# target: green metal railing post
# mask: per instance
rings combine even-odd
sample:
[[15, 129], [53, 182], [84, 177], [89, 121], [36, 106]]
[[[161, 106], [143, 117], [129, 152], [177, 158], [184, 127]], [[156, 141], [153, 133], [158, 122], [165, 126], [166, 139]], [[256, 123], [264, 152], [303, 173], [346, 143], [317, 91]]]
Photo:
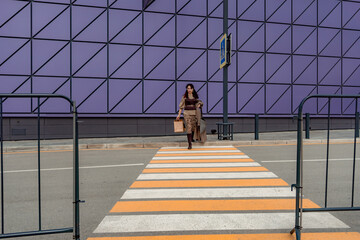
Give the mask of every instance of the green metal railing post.
[[307, 113], [304, 115], [306, 116], [305, 127], [305, 137], [306, 139], [310, 139], [310, 115], [311, 114]]
[[255, 114], [255, 120], [254, 131], [255, 137], [254, 135], [255, 140], [259, 140], [259, 114]]

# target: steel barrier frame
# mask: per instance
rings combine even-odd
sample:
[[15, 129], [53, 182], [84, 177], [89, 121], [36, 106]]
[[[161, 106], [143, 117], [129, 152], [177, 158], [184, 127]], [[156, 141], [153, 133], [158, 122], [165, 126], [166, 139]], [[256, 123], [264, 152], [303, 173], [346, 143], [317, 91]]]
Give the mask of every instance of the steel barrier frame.
[[[335, 211], [359, 211], [360, 207], [354, 207], [354, 197], [355, 175], [356, 153], [356, 142], [358, 123], [355, 123], [354, 144], [353, 165], [352, 188], [352, 198], [351, 207], [327, 207], [327, 195], [328, 185], [329, 151], [330, 129], [330, 119], [331, 99], [355, 99], [355, 112], [354, 114], [356, 122], [358, 119], [358, 110], [357, 112], [358, 104], [358, 100], [360, 97], [360, 95], [310, 95], [302, 100], [298, 108], [297, 143], [296, 184], [291, 184], [291, 190], [296, 189], [295, 223], [295, 227], [290, 231], [291, 234], [296, 233], [296, 239], [301, 240], [302, 220], [302, 212], [312, 212]], [[325, 198], [325, 208], [303, 208], [303, 107], [306, 101], [313, 98], [317, 99], [322, 98], [328, 99], [327, 143], [326, 169]]]
[[[0, 152], [1, 156], [0, 160], [1, 170], [0, 168], [1, 176], [1, 231], [0, 238], [7, 238], [31, 236], [52, 234], [65, 233], [73, 233], [73, 239], [80, 240], [80, 206], [79, 191], [79, 159], [78, 136], [78, 116], [76, 103], [66, 96], [55, 94], [0, 94]], [[38, 196], [39, 218], [39, 229], [34, 231], [9, 233], [5, 233], [4, 226], [4, 182], [3, 147], [3, 102], [8, 98], [37, 98], [37, 108], [29, 113], [36, 113], [38, 121]], [[52, 98], [57, 98], [64, 99], [69, 102], [72, 108], [73, 120], [73, 226], [68, 228], [43, 230], [41, 224], [41, 189], [40, 185], [41, 181], [40, 166], [40, 106], [41, 108], [40, 99], [43, 98], [47, 99]]]

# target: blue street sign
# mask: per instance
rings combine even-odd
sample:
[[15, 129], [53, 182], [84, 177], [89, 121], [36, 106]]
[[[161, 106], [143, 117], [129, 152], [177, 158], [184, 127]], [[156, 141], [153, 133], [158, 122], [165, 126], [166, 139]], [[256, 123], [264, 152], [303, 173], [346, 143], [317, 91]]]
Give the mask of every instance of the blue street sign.
[[227, 36], [228, 35], [224, 34], [220, 41], [220, 69], [227, 65], [226, 51], [227, 43], [226, 45]]

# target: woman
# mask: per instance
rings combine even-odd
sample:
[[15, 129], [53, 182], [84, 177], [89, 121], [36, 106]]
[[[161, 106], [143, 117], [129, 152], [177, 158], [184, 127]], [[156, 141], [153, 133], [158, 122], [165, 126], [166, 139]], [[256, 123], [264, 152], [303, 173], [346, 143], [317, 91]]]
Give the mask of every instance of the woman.
[[194, 88], [193, 84], [187, 84], [185, 93], [182, 98], [179, 105], [179, 111], [178, 115], [176, 119], [179, 120], [181, 115], [181, 112], [184, 110], [183, 116], [186, 124], [186, 128], [188, 144], [188, 149], [192, 149], [192, 132], [197, 132], [195, 131], [199, 130], [200, 122], [198, 119], [197, 114], [197, 109], [202, 107], [203, 105], [202, 101], [197, 98], [199, 98], [197, 93], [195, 89]]

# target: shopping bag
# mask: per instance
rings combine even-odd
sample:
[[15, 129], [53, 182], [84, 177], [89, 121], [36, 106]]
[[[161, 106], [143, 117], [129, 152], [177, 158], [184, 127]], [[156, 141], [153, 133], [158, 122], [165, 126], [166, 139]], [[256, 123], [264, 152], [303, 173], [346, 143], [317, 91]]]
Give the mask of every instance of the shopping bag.
[[174, 132], [177, 133], [181, 133], [185, 131], [184, 124], [183, 120], [174, 120]]
[[203, 118], [201, 118], [200, 123], [200, 134], [201, 134], [206, 131], [206, 120]]

